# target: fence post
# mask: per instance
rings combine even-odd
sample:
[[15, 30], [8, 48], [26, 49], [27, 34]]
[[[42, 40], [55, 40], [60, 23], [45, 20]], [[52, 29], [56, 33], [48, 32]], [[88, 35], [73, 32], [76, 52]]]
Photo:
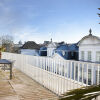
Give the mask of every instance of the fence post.
[[86, 70], [87, 73], [86, 80], [86, 85], [88, 85], [88, 64], [86, 64], [87, 70], [86, 68], [87, 72]]
[[99, 80], [100, 82], [99, 77], [100, 79], [99, 74], [100, 74], [99, 69], [100, 66], [98, 65], [97, 77], [97, 85], [99, 85], [100, 84]]
[[91, 85], [93, 85], [93, 81], [94, 75], [93, 70], [94, 66], [93, 65], [95, 64], [90, 64], [92, 65], [91, 72]]
[[84, 64], [82, 64], [82, 86], [84, 83], [83, 79], [84, 81], [84, 72], [83, 74], [84, 70]]
[[[80, 63], [78, 63], [78, 82], [79, 82], [80, 70], [79, 71], [80, 67]], [[76, 85], [78, 86], [77, 89], [79, 86], [79, 84]]]

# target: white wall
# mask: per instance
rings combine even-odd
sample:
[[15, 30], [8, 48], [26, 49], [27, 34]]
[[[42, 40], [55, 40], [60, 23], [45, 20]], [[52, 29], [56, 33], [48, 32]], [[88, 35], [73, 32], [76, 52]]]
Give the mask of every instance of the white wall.
[[55, 50], [57, 46], [56, 43], [52, 42], [48, 45], [47, 50], [47, 55], [48, 57], [52, 57], [53, 56], [55, 51], [53, 50]]
[[88, 46], [80, 46], [79, 49], [79, 60], [81, 60], [81, 51], [84, 51], [84, 61], [88, 61], [88, 51], [91, 51], [91, 58], [92, 56], [91, 60], [92, 62], [96, 62], [96, 52], [99, 51], [100, 51], [100, 46], [90, 45], [92, 46], [86, 45]]
[[21, 49], [21, 54], [28, 55], [38, 56], [39, 55], [38, 50], [25, 49]]
[[100, 51], [100, 40], [94, 37], [95, 36], [91, 36], [81, 41], [79, 45], [79, 60], [81, 60], [81, 51], [84, 51], [84, 61], [88, 61], [88, 51], [91, 51], [91, 60], [92, 62], [96, 62], [96, 52], [99, 51]]
[[53, 51], [57, 48], [47, 48], [47, 55], [48, 57], [52, 57], [53, 56], [55, 51]]
[[[95, 70], [100, 71], [100, 64], [89, 63], [87, 62], [76, 61], [60, 59], [55, 58], [53, 59], [50, 57], [45, 57], [33, 56], [25, 55], [10, 53], [2, 52], [2, 59], [8, 59], [14, 61], [14, 67], [18, 68], [20, 70], [39, 83], [50, 90], [59, 95], [60, 95], [68, 91], [78, 88], [88, 85], [88, 69], [91, 69], [91, 85], [93, 85], [96, 79], [96, 77]], [[56, 73], [52, 70], [54, 67], [55, 66], [56, 68], [59, 67], [59, 71], [63, 71], [62, 69], [62, 65], [63, 63], [64, 72], [64, 76], [60, 75]], [[82, 67], [82, 80], [84, 79], [84, 74], [85, 76], [87, 81], [85, 85], [83, 82], [84, 81], [80, 82], [80, 67]], [[76, 74], [74, 73], [74, 79], [72, 79], [73, 74], [71, 74], [76, 71], [76, 67], [75, 66], [79, 67], [78, 68], [77, 77], [77, 82], [75, 78]], [[97, 83], [95, 84], [99, 84], [99, 76], [100, 76], [99, 74], [97, 78]], [[47, 69], [47, 66], [50, 67], [51, 67], [49, 72]], [[84, 69], [85, 67], [86, 71], [84, 73]], [[72, 67], [72, 63], [74, 63], [74, 66], [73, 65]], [[59, 56], [58, 54], [58, 58], [60, 58]], [[70, 74], [70, 78], [69, 76], [68, 74]], [[74, 67], [74, 71], [73, 68], [73, 66]], [[97, 99], [100, 100], [100, 98]], [[58, 63], [57, 65], [55, 64]], [[46, 70], [45, 68], [46, 66]], [[67, 72], [67, 76], [66, 74]]]

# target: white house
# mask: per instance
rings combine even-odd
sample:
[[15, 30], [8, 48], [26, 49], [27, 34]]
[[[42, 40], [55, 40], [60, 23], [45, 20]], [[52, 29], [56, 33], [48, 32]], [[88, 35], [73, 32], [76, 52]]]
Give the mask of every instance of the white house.
[[39, 56], [39, 54], [38, 50], [30, 49], [22, 49], [20, 50], [21, 54], [27, 55], [38, 56]]
[[89, 32], [90, 34], [84, 37], [80, 40], [78, 44], [79, 48], [79, 60], [84, 61], [95, 62], [99, 62], [100, 64], [100, 38], [91, 34], [92, 30], [91, 32], [91, 28]]
[[29, 41], [27, 42], [21, 47], [20, 52], [22, 54], [28, 55], [39, 56], [39, 53], [40, 45], [37, 44], [33, 41]]
[[51, 38], [51, 42], [48, 44], [47, 49], [47, 55], [48, 57], [52, 57], [54, 55], [55, 51], [56, 47], [57, 49], [58, 44], [54, 42], [53, 43]]

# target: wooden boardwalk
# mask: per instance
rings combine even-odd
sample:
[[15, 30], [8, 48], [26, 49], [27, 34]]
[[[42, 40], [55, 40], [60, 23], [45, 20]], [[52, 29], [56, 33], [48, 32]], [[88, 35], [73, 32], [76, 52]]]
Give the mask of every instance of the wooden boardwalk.
[[0, 70], [0, 100], [57, 100], [58, 98], [58, 97], [47, 89], [43, 87], [39, 84], [23, 73], [18, 70], [14, 69], [13, 70], [13, 79], [11, 80], [9, 80], [9, 74], [8, 72], [4, 72]]

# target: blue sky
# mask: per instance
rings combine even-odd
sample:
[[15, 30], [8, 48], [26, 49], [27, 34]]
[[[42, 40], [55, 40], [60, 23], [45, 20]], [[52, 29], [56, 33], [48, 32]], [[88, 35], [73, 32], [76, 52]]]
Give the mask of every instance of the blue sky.
[[91, 28], [94, 35], [96, 35], [100, 37], [100, 24], [98, 24], [100, 21], [100, 19], [97, 14], [99, 11], [100, 10], [96, 9], [100, 7], [100, 0], [0, 0], [0, 35], [8, 34], [13, 36], [14, 37], [14, 41], [17, 42], [20, 40], [25, 41], [32, 40], [37, 42], [38, 43], [43, 43], [44, 40], [50, 40], [50, 38], [53, 38], [53, 41], [58, 41], [56, 42], [64, 41], [68, 43], [72, 43], [77, 42], [84, 36], [88, 34], [89, 34], [89, 29]]

